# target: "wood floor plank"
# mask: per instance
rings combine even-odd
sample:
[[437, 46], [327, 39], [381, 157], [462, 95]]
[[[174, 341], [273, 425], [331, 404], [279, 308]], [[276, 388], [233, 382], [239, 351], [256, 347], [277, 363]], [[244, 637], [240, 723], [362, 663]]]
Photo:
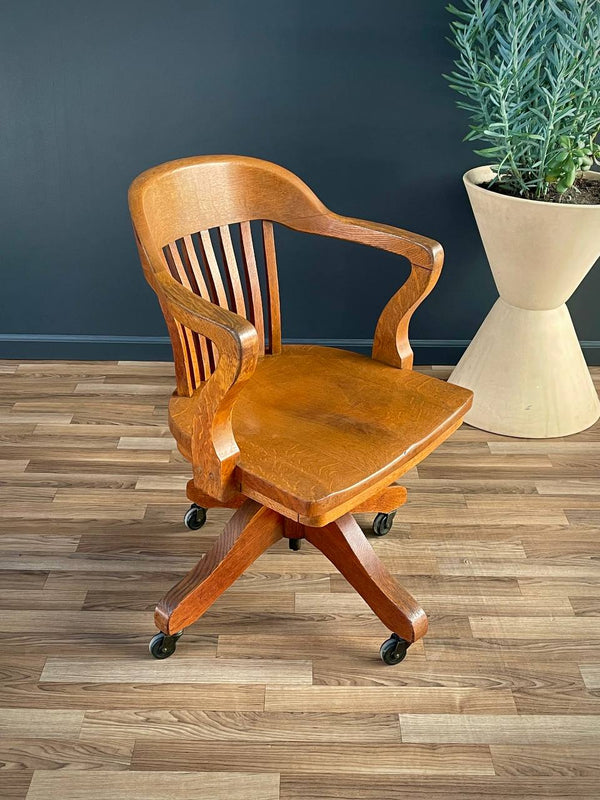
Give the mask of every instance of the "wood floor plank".
[[[40, 535], [33, 533], [25, 532], [21, 534], [12, 534], [7, 532], [0, 537], [0, 552], [12, 552], [16, 553], [31, 552], [38, 552], [45, 549], [50, 545], [56, 554], [68, 554], [76, 551], [78, 547], [80, 538], [79, 536], [64, 536], [54, 533], [47, 533], [44, 535]], [[48, 540], [52, 538], [51, 542]]]
[[600, 618], [588, 617], [571, 618], [513, 617], [472, 616], [469, 620], [473, 634], [476, 638], [545, 639], [550, 638], [597, 639], [600, 648]]
[[11, 476], [24, 472], [29, 463], [29, 459], [4, 459], [0, 458], [0, 472], [3, 476], [3, 480]]
[[[4, 648], [16, 654], [43, 654], [54, 657], [63, 657], [105, 659], [109, 651], [114, 660], [137, 660], [149, 658], [148, 649], [149, 633], [153, 634], [155, 630], [150, 624], [146, 629], [138, 628], [137, 633], [126, 630], [100, 631], [78, 627], [57, 633], [51, 628], [24, 633], [17, 631], [10, 633], [0, 633], [0, 649]], [[216, 652], [217, 636], [204, 633], [188, 632], [186, 636], [186, 645], [190, 648], [189, 656], [199, 658], [213, 658]]]
[[425, 652], [428, 661], [436, 662], [445, 661], [452, 662], [466, 659], [485, 663], [514, 665], [525, 662], [532, 665], [537, 665], [552, 659], [562, 659], [564, 663], [577, 664], [598, 662], [598, 639], [554, 638], [542, 638], [536, 637], [528, 639], [522, 638], [483, 638], [473, 637], [472, 639], [444, 640], [431, 639], [426, 643]]
[[211, 684], [190, 683], [186, 684], [165, 682], [160, 685], [140, 682], [124, 683], [80, 683], [48, 682], [39, 683], [35, 680], [13, 679], [0, 684], [0, 707], [4, 707], [74, 709], [108, 709], [187, 708], [200, 709], [206, 711], [262, 711], [264, 707], [264, 686], [257, 684], [244, 685], [223, 683]]
[[[477, 576], [419, 575], [410, 576], [400, 572], [395, 576], [409, 592], [420, 597], [426, 595], [432, 598], [439, 596], [450, 596], [455, 597], [472, 596], [484, 599], [488, 596], [503, 596], [518, 597], [521, 593], [520, 582], [515, 578], [507, 576], [475, 577]], [[353, 587], [339, 574], [332, 574], [330, 578], [330, 586], [333, 593], [341, 592], [354, 593]], [[594, 585], [594, 581], [590, 579], [589, 584]]]
[[600, 454], [600, 443], [588, 441], [576, 441], [564, 438], [552, 438], [550, 439], [522, 439], [510, 441], [490, 441], [488, 446], [492, 454], [533, 455], [554, 453], [567, 454]]
[[541, 745], [491, 745], [490, 749], [496, 773], [501, 776], [526, 776], [578, 778], [600, 778], [600, 762], [597, 745], [572, 745], [561, 743]]
[[[595, 779], [547, 778], [484, 777], [480, 778], [458, 774], [454, 779], [444, 776], [403, 776], [401, 783], [402, 796], [419, 800], [497, 800], [546, 800], [550, 798], [557, 800], [598, 800], [598, 787]], [[379, 800], [398, 796], [399, 782], [397, 776], [389, 775], [330, 775], [326, 773], [306, 775], [290, 772], [281, 776], [280, 800]]]
[[[482, 614], [495, 616], [504, 615], [529, 617], [531, 615], [540, 616], [552, 614], [571, 617], [575, 614], [569, 598], [505, 596], [467, 596], [453, 595], [429, 596], [422, 592], [419, 596], [419, 602], [429, 614], [462, 614], [475, 615]], [[347, 613], [364, 611], [365, 604], [361, 597], [354, 592], [325, 594], [308, 592], [296, 597], [295, 610], [300, 613], [316, 613], [324, 611], [332, 613]]]
[[[306, 548], [306, 553], [294, 553], [294, 561], [290, 563], [289, 554], [268, 552], [257, 559], [253, 566], [253, 571], [278, 572], [286, 572], [292, 568], [307, 575], [314, 573], [336, 573], [335, 568], [324, 556], [313, 549]], [[398, 556], [386, 559], [386, 565], [392, 573], [407, 575], [433, 575], [439, 572], [438, 564], [435, 556], [419, 556], [414, 558]]]
[[25, 800], [33, 774], [32, 770], [8, 770], [2, 774], [2, 792], [3, 800]]
[[581, 715], [507, 715], [503, 716], [426, 714], [400, 714], [400, 725], [403, 742], [420, 743], [456, 743], [519, 744], [555, 744], [558, 740], [564, 744], [595, 744], [600, 747], [600, 729], [595, 718]]
[[143, 770], [224, 770], [239, 769], [250, 772], [276, 771], [288, 772], [292, 764], [294, 774], [326, 773], [331, 777], [347, 773], [350, 765], [354, 775], [404, 775], [417, 773], [423, 775], [495, 775], [488, 746], [456, 745], [442, 746], [376, 743], [346, 744], [331, 743], [307, 744], [283, 742], [272, 743], [267, 747], [263, 744], [220, 742], [216, 743], [187, 741], [178, 742], [142, 740], [136, 743], [133, 759], [133, 768]]
[[6, 520], [11, 519], [27, 519], [56, 520], [75, 519], [83, 521], [90, 519], [143, 519], [146, 511], [145, 504], [137, 505], [133, 504], [125, 508], [121, 505], [112, 506], [108, 505], [100, 506], [72, 505], [67, 502], [42, 502], [25, 506], [17, 503], [8, 503], [0, 508], [0, 519]]
[[336, 686], [268, 686], [265, 695], [265, 710], [297, 712], [304, 711], [345, 713], [351, 707], [353, 711], [383, 713], [508, 714], [517, 712], [511, 691], [464, 688], [382, 687], [364, 686], [359, 693], [354, 687]]
[[0, 717], [0, 737], [4, 737], [65, 738], [75, 738], [79, 735], [83, 720], [83, 712], [74, 710], [54, 709], [39, 709], [3, 708]]
[[51, 423], [60, 424], [69, 424], [72, 420], [73, 415], [68, 413], [38, 412], [33, 411], [20, 413], [15, 409], [14, 411], [4, 412], [0, 409], [0, 424], [4, 425], [25, 424]]
[[569, 494], [582, 495], [589, 494], [593, 496], [600, 496], [600, 483], [597, 479], [591, 478], [572, 478], [560, 480], [544, 480], [535, 482], [537, 492], [541, 495], [571, 495]]
[[439, 561], [440, 574], [458, 576], [495, 577], [510, 576], [518, 579], [527, 578], [564, 578], [578, 580], [584, 578], [591, 578], [597, 581], [600, 577], [600, 565], [592, 561], [577, 563], [561, 563], [557, 560], [545, 559], [536, 560], [529, 558], [525, 560], [511, 562], [495, 561], [491, 559], [474, 559], [465, 564], [464, 560], [444, 558]]
[[312, 665], [310, 661], [252, 659], [198, 658], [192, 652], [186, 656], [164, 662], [148, 658], [109, 660], [94, 660], [77, 661], [68, 659], [48, 658], [41, 676], [41, 681], [73, 683], [83, 682], [118, 683], [138, 681], [145, 684], [178, 683], [193, 683], [310, 684], [312, 680]]
[[0, 616], [0, 632], [36, 633], [40, 630], [53, 630], [55, 634], [75, 632], [82, 629], [103, 633], [110, 633], [117, 628], [130, 631], [148, 631], [151, 624], [151, 616], [143, 612], [131, 612], [127, 611], [115, 612], [112, 619], [107, 615], [101, 612], [87, 611], [65, 611], [59, 615], [52, 611], [35, 611], [17, 610], [8, 615]]
[[[287, 636], [285, 643], [285, 657], [295, 659], [307, 658], [313, 662], [313, 672], [320, 668], [319, 661], [332, 662], [358, 663], [366, 668], [374, 669], [381, 675], [383, 666], [378, 657], [378, 650], [382, 640], [383, 627], [360, 635], [356, 625], [352, 625], [344, 633], [333, 625], [330, 633], [324, 634], [322, 628], [316, 627], [314, 633], [295, 632], [293, 636]], [[263, 659], [282, 658], [282, 634], [275, 631], [251, 633], [246, 632], [221, 633], [218, 638], [218, 659], [253, 657]], [[411, 660], [419, 659], [423, 660], [424, 644], [421, 640], [410, 646]]]
[[0, 588], [2, 591], [7, 590], [39, 590], [43, 589], [48, 578], [49, 573], [44, 570], [39, 570], [19, 569], [18, 567], [14, 569], [0, 569]]
[[178, 740], [268, 742], [284, 741], [354, 743], [400, 742], [400, 734], [397, 715], [391, 714], [346, 713], [224, 712], [201, 711], [186, 709], [149, 709], [145, 710], [86, 711], [81, 730], [81, 738], [94, 740], [125, 739]]
[[166, 437], [155, 437], [157, 436], [147, 437], [121, 436], [117, 445], [117, 449], [146, 450], [164, 450], [171, 451], [177, 449], [173, 440]]
[[600, 660], [598, 664], [585, 664], [580, 667], [583, 680], [588, 689], [600, 689]]
[[[295, 604], [295, 595], [292, 591], [285, 592], [281, 591], [276, 593], [246, 592], [237, 591], [233, 588], [219, 598], [215, 603], [213, 607], [215, 611], [227, 609], [237, 610], [241, 612], [255, 611], [262, 612], [272, 611], [274, 606], [286, 613], [293, 613]], [[112, 592], [92, 591], [88, 592], [83, 606], [84, 610], [106, 611], [125, 610], [136, 610], [155, 611], [157, 591], [153, 588], [142, 592]]]
[[124, 425], [83, 423], [65, 425], [46, 423], [40, 423], [35, 426], [34, 434], [47, 437], [52, 436], [60, 437], [61, 443], [63, 437], [82, 437], [82, 439], [104, 437], [111, 440], [116, 439], [117, 443], [123, 436], [139, 437], [170, 438], [169, 425]]
[[523, 577], [518, 580], [519, 589], [523, 595], [534, 597], [546, 597], [575, 596], [584, 595], [588, 597], [600, 597], [600, 581], [593, 577], [565, 578]]
[[[38, 737], [34, 738], [0, 738], [0, 773], [10, 770], [110, 770], [124, 770], [130, 768], [134, 742], [105, 742], [82, 741], [78, 739], [53, 739]], [[0, 785], [3, 778], [0, 774]]]
[[[157, 599], [185, 574], [185, 570], [174, 569], [170, 572], [164, 569], [163, 559], [148, 562], [149, 568], [140, 571], [140, 561], [134, 566], [134, 559], [127, 559], [126, 564], [130, 569], [119, 570], [120, 563], [109, 561], [99, 562], [84, 562], [82, 570], [62, 569], [43, 574], [47, 589], [87, 590], [91, 593], [127, 593], [143, 586], [143, 591], [153, 590]], [[294, 572], [282, 573], [259, 573], [250, 571], [239, 577], [234, 586], [234, 591], [245, 594], [272, 592], [276, 594], [291, 592], [298, 593], [306, 591], [327, 591], [330, 584], [330, 573], [313, 573], [306, 575]], [[13, 573], [6, 572], [7, 580]], [[0, 569], [0, 587], [3, 574]], [[151, 565], [155, 565], [155, 571], [151, 570]]]
[[144, 491], [161, 490], [166, 490], [183, 491], [185, 488], [189, 479], [188, 475], [166, 475], [162, 476], [158, 475], [146, 475], [139, 478], [135, 486], [136, 490]]
[[600, 597], [569, 597], [568, 599], [576, 616], [600, 616]]
[[209, 798], [213, 800], [256, 800], [279, 800], [279, 775], [275, 773], [205, 772], [192, 773], [178, 772], [146, 772], [140, 771], [118, 772], [70, 772], [62, 771], [36, 771], [33, 776], [26, 800], [48, 800], [55, 797], [64, 800], [114, 800], [119, 797], [128, 800], [163, 800], [167, 797], [171, 800], [189, 800], [193, 798]]
[[78, 610], [82, 608], [86, 595], [86, 591], [57, 591], [47, 590], [3, 589], [0, 593], [0, 609], [11, 609], [20, 611], [37, 609], [43, 611], [50, 609], [73, 610]]

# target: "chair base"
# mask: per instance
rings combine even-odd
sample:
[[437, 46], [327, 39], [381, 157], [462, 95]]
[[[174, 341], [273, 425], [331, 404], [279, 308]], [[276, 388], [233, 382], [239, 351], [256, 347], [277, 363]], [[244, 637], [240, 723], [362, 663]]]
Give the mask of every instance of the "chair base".
[[[306, 539], [324, 554], [365, 600], [376, 615], [393, 633], [398, 646], [382, 645], [382, 659], [389, 664], [401, 662], [409, 644], [422, 637], [427, 631], [427, 617], [414, 598], [399, 585], [378, 558], [355, 519], [349, 513], [321, 528], [306, 526], [288, 519], [253, 500], [246, 500], [236, 511], [211, 549], [182, 580], [169, 590], [156, 607], [155, 623], [166, 639], [169, 656], [174, 650], [174, 637], [198, 619], [237, 578], [267, 549], [282, 538], [288, 538], [291, 549], [298, 549], [302, 539]], [[166, 657], [162, 639], [160, 646], [155, 645], [160, 658]], [[403, 487], [390, 487], [393, 491]]]

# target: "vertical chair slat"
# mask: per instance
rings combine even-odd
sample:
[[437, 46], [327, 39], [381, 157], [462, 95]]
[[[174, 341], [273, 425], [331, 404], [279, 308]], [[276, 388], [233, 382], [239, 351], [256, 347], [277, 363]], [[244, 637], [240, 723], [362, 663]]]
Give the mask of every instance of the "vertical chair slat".
[[174, 356], [177, 391], [180, 396], [191, 396], [194, 390], [193, 378], [190, 369], [190, 365], [187, 352], [187, 341], [185, 336], [183, 327], [171, 314], [166, 304], [159, 299], [159, 302], [165, 318], [172, 344]]
[[204, 260], [207, 270], [207, 276], [211, 283], [214, 294], [213, 301], [216, 299], [217, 304], [224, 308], [229, 308], [227, 297], [212, 243], [209, 231], [204, 230], [199, 232], [200, 241]]
[[185, 235], [182, 240], [182, 251], [183, 259], [190, 275], [194, 280], [196, 284], [194, 288], [200, 296], [209, 301], [211, 301], [210, 292], [197, 256], [191, 235]]
[[281, 352], [281, 322], [278, 278], [273, 223], [264, 219], [262, 223], [263, 245], [265, 262], [268, 297], [269, 335], [268, 353], [277, 354]]
[[218, 228], [223, 258], [226, 269], [226, 273], [230, 290], [235, 312], [242, 316], [246, 317], [246, 309], [242, 286], [239, 271], [228, 224]]
[[[191, 235], [185, 235], [182, 240], [182, 256], [190, 278], [196, 283], [191, 289], [196, 292], [203, 298], [209, 301], [211, 300], [210, 291], [207, 284], [195, 250], [194, 243]], [[214, 352], [212, 342], [208, 341], [205, 337], [199, 336], [200, 347], [204, 369], [204, 378], [207, 379], [214, 368], [215, 363]]]
[[261, 352], [265, 353], [265, 335], [261, 289], [253, 243], [250, 221], [240, 222], [240, 232], [242, 251], [244, 262], [248, 301], [249, 305], [249, 320], [257, 330]]
[[[187, 354], [189, 361], [192, 380], [194, 388], [197, 388], [206, 377], [204, 368], [205, 364], [209, 365], [206, 347], [202, 348], [198, 335], [184, 327], [184, 334], [187, 346]], [[169, 243], [166, 248], [167, 260], [171, 269], [173, 276], [177, 278], [183, 286], [193, 291], [190, 281], [184, 266], [178, 249], [176, 243]]]

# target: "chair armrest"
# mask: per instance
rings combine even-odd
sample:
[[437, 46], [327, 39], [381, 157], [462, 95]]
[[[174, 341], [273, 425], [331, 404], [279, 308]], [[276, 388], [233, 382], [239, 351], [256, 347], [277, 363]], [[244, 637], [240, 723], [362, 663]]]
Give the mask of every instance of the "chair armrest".
[[214, 342], [218, 351], [218, 363], [211, 377], [193, 393], [187, 413], [191, 416], [193, 470], [195, 482], [203, 491], [220, 500], [226, 501], [237, 489], [232, 483], [233, 472], [239, 458], [239, 448], [233, 435], [232, 422], [233, 405], [243, 385], [254, 372], [258, 360], [259, 342], [256, 330], [246, 319], [228, 310], [215, 305], [196, 295], [164, 272], [152, 274], [151, 282], [160, 299], [174, 319], [182, 325]]
[[413, 264], [432, 270], [443, 263], [443, 248], [437, 241], [397, 227], [339, 215], [327, 209], [319, 220], [320, 234], [355, 242], [385, 250], [405, 257]]
[[434, 240], [391, 226], [341, 216], [327, 210], [321, 219], [322, 234], [379, 248], [406, 257], [411, 263], [411, 272], [407, 280], [385, 307], [377, 323], [371, 358], [399, 368], [412, 368], [413, 355], [408, 338], [408, 327], [413, 312], [434, 287], [442, 269], [444, 255], [442, 246]]
[[399, 368], [412, 369], [413, 355], [408, 336], [409, 323], [414, 311], [435, 286], [441, 272], [443, 255], [433, 270], [412, 263], [409, 277], [384, 308], [379, 318], [375, 332], [371, 358]]

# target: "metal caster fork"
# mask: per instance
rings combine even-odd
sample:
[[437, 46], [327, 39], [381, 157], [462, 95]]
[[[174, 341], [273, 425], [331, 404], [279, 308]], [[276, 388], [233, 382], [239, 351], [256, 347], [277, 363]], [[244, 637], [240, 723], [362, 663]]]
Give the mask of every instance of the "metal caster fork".
[[190, 507], [184, 516], [184, 523], [187, 528], [191, 530], [199, 530], [205, 524], [207, 517], [207, 509], [196, 504], [192, 503]]
[[389, 533], [392, 527], [395, 516], [397, 512], [393, 511], [388, 513], [378, 513], [375, 518], [373, 524], [373, 533], [377, 536], [383, 536]]
[[393, 632], [390, 637], [380, 646], [380, 656], [383, 662], [388, 665], [395, 665], [399, 663], [405, 658], [410, 642], [403, 639]]
[[161, 631], [153, 636], [149, 643], [149, 650], [151, 655], [157, 659], [165, 659], [169, 657], [175, 652], [177, 641], [183, 633], [183, 631], [177, 633], [172, 635], [165, 634]]

